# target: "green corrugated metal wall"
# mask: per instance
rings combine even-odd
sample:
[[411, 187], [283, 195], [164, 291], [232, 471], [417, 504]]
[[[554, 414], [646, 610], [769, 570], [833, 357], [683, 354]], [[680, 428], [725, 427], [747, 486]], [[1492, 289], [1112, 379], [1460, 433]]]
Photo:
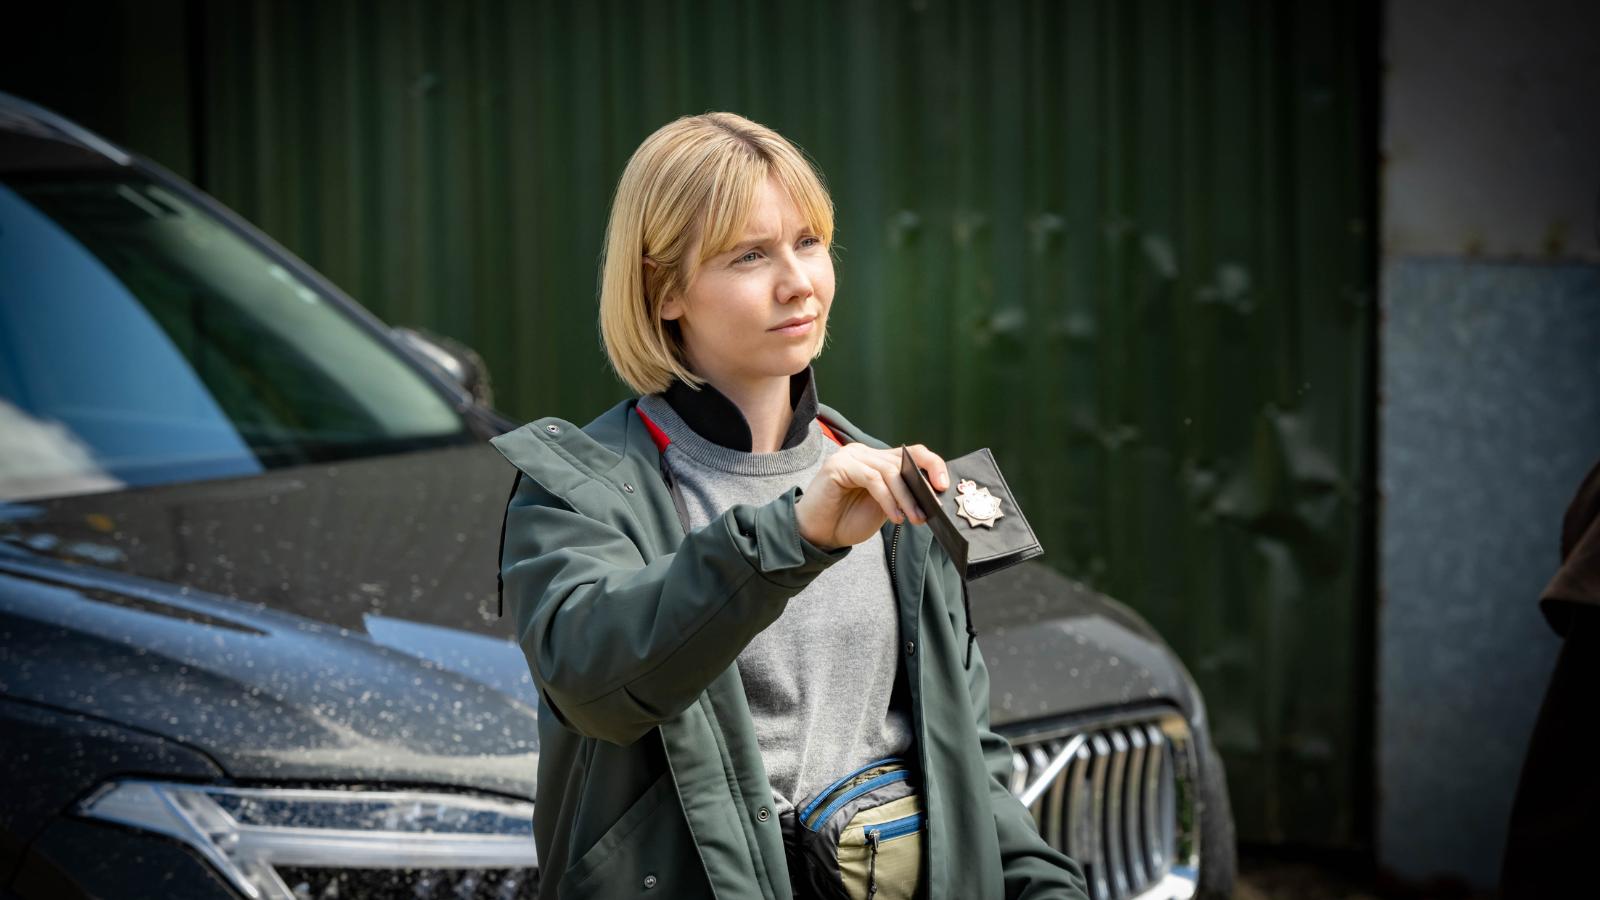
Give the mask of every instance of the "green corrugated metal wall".
[[501, 408], [521, 419], [553, 414], [584, 421], [626, 395], [604, 365], [595, 323], [596, 266], [611, 189], [629, 153], [653, 129], [680, 114], [732, 109], [777, 128], [812, 153], [833, 188], [839, 212], [840, 281], [829, 350], [818, 363], [821, 395], [883, 438], [925, 442], [952, 455], [992, 445], [1039, 531], [1049, 563], [1134, 605], [1165, 633], [1201, 682], [1229, 769], [1243, 838], [1349, 844], [1363, 839], [1367, 749], [1366, 518], [1371, 296], [1370, 10], [1333, 0], [1305, 2], [759, 3], [320, 2], [206, 3], [196, 169], [204, 187], [266, 229], [391, 323], [422, 325], [467, 341], [488, 359]]

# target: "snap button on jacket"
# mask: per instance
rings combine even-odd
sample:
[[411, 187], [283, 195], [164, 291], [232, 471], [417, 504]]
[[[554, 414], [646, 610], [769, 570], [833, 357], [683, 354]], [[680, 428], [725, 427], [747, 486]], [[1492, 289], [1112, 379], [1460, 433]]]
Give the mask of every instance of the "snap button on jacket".
[[[534, 829], [541, 867], [540, 898], [612, 897], [636, 894], [648, 883], [661, 896], [742, 900], [791, 900], [779, 817], [760, 815], [771, 795], [735, 660], [748, 641], [778, 617], [788, 601], [837, 558], [801, 541], [794, 516], [795, 489], [765, 506], [736, 506], [686, 535], [661, 473], [660, 454], [629, 399], [580, 429], [560, 419], [541, 419], [492, 441], [521, 474], [508, 506], [501, 568], [505, 595], [540, 698], [540, 755]], [[903, 525], [896, 543], [892, 521], [883, 527], [883, 553], [894, 547], [895, 585], [927, 820], [925, 874], [928, 900], [987, 898], [1085, 898], [1081, 869], [1039, 839], [1029, 812], [1008, 793], [1011, 746], [988, 728], [988, 678], [980, 653], [964, 666], [966, 634], [958, 575], [925, 526]], [[871, 447], [886, 448], [823, 405], [821, 417]]]

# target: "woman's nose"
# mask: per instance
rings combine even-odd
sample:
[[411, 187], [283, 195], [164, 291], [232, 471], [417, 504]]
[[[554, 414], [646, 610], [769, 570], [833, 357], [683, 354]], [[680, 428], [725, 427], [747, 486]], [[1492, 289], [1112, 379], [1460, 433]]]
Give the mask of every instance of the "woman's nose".
[[813, 295], [814, 290], [808, 273], [797, 256], [791, 251], [781, 257], [782, 264], [777, 285], [777, 300], [781, 303], [788, 303], [805, 299]]

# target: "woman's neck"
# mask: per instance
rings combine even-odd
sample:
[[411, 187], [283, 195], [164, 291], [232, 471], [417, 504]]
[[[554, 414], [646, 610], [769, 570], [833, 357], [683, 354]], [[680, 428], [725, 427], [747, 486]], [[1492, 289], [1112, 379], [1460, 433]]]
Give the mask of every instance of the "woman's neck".
[[790, 377], [779, 376], [748, 381], [739, 379], [706, 377], [707, 381], [737, 406], [743, 415], [750, 430], [753, 453], [771, 453], [781, 449], [794, 413], [790, 403]]

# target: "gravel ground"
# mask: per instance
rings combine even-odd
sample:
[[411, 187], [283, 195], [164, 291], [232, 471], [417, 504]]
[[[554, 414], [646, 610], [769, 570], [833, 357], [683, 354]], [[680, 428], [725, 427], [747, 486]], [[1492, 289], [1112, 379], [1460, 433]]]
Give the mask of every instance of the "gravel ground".
[[1361, 870], [1360, 866], [1325, 864], [1244, 853], [1240, 859], [1240, 873], [1232, 900], [1490, 900], [1486, 895], [1476, 894], [1454, 885], [1437, 885], [1427, 888], [1399, 887]]
[[1379, 900], [1379, 896], [1347, 878], [1329, 870], [1306, 863], [1277, 862], [1262, 865], [1249, 871], [1241, 871], [1231, 900]]

